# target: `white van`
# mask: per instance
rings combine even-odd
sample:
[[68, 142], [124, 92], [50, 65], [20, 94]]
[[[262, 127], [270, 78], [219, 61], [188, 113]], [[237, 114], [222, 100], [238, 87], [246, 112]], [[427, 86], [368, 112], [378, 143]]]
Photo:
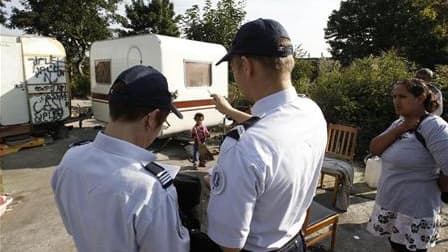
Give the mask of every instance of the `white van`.
[[11, 127], [14, 125], [29, 124], [36, 125], [62, 121], [70, 116], [70, 108], [65, 65], [65, 50], [61, 43], [52, 38], [46, 37], [16, 36], [0, 35], [0, 53], [1, 57], [0, 72], [1, 77], [0, 82], [0, 126]]
[[209, 93], [216, 93], [226, 97], [228, 93], [228, 73], [227, 64], [214, 65], [226, 54], [226, 49], [221, 45], [153, 34], [147, 34], [110, 40], [97, 41], [92, 44], [90, 51], [90, 63], [92, 108], [95, 119], [106, 122], [110, 122], [108, 107], [108, 93], [112, 83], [122, 71], [134, 65], [149, 65], [157, 69], [165, 75], [169, 85], [169, 89], [175, 99], [174, 103], [184, 116], [183, 120], [179, 119], [170, 113], [161, 135], [170, 135], [191, 129], [194, 124], [193, 118], [195, 113], [200, 112], [205, 115], [204, 124], [208, 126], [219, 125], [223, 120], [223, 115], [216, 110]]

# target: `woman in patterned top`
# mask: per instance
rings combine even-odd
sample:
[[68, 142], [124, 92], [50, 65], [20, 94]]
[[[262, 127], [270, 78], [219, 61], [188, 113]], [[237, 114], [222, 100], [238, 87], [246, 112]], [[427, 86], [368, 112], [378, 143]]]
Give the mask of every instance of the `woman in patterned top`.
[[395, 111], [401, 118], [393, 122], [390, 127], [370, 142], [370, 151], [375, 155], [382, 155], [382, 172], [377, 193], [375, 205], [370, 219], [367, 228], [374, 235], [388, 237], [393, 251], [427, 251], [427, 248], [434, 246], [438, 236], [438, 228], [440, 224], [441, 196], [441, 190], [445, 185], [439, 184], [442, 179], [439, 168], [444, 174], [448, 174], [448, 124], [441, 117], [429, 114], [438, 108], [439, 104], [430, 90], [422, 80], [416, 79], [399, 81], [393, 88], [392, 94]]

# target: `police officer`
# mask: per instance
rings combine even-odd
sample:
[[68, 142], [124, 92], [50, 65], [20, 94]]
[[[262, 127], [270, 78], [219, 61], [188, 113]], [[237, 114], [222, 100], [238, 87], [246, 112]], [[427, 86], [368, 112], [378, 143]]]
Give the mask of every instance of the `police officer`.
[[129, 68], [121, 73], [111, 87], [109, 95], [109, 106], [111, 121], [103, 132], [99, 132], [93, 142], [71, 148], [65, 155], [56, 170], [52, 179], [52, 185], [56, 202], [67, 231], [73, 238], [78, 251], [167, 251], [189, 251], [189, 233], [181, 223], [178, 212], [177, 194], [167, 170], [155, 162], [156, 156], [146, 149], [159, 134], [163, 123], [170, 112], [174, 112], [180, 119], [182, 116], [172, 103], [166, 79], [163, 75], [152, 67], [139, 65]]
[[257, 19], [242, 26], [237, 33], [230, 50], [218, 64], [224, 61], [229, 61], [238, 86], [247, 99], [253, 102], [252, 116], [235, 110], [228, 105], [222, 103], [222, 97], [213, 94], [218, 109], [239, 121], [245, 121], [228, 133], [221, 147], [219, 159], [212, 171], [210, 200], [208, 207], [208, 236], [226, 251], [305, 251], [305, 244], [301, 231], [305, 218], [307, 209], [312, 202], [324, 155], [326, 143], [326, 122], [320, 109], [312, 100], [298, 95], [291, 83], [291, 72], [294, 66], [293, 49], [288, 34], [281, 24], [273, 20], [265, 19]]

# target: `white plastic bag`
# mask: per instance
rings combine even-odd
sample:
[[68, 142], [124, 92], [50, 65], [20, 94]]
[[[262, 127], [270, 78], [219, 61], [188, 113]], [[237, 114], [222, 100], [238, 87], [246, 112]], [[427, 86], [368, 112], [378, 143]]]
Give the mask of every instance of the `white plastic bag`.
[[376, 188], [377, 188], [379, 180], [381, 173], [382, 165], [381, 158], [377, 156], [375, 156], [368, 158], [365, 162], [366, 166], [365, 171], [365, 179], [369, 187]]

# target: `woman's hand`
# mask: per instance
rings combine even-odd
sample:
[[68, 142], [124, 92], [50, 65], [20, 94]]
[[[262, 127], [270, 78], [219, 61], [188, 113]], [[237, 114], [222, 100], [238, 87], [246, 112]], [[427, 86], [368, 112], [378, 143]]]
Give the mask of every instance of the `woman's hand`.
[[405, 119], [402, 123], [395, 127], [389, 130], [388, 132], [380, 134], [371, 140], [369, 147], [370, 152], [374, 155], [381, 156], [382, 153], [392, 144], [404, 133], [412, 129], [415, 129], [419, 122], [411, 118], [408, 119]]
[[403, 122], [397, 127], [400, 127], [403, 131], [403, 133], [408, 131], [412, 131], [416, 129], [420, 122], [420, 118], [410, 117], [406, 118], [405, 118]]

